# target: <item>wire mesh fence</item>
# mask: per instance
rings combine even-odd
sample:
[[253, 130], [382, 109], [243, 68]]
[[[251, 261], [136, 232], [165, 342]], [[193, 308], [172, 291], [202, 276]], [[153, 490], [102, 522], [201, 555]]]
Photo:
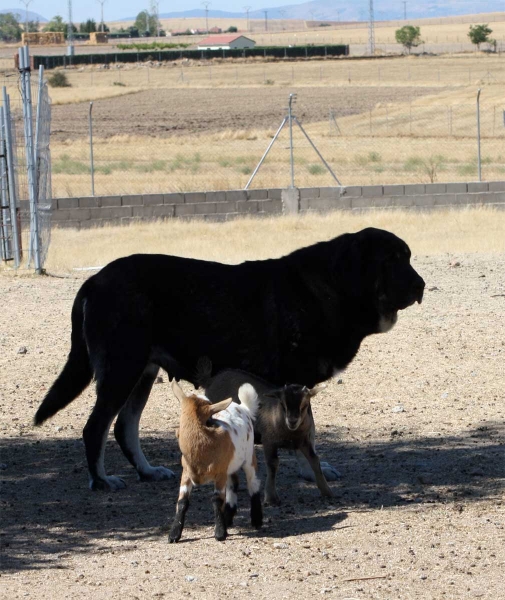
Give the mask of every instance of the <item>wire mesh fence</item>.
[[[297, 127], [293, 128], [291, 145], [288, 127], [283, 129], [250, 187], [283, 187], [291, 185], [291, 146], [293, 151], [295, 185], [302, 187], [335, 185], [335, 181], [315, 150], [314, 145], [343, 185], [446, 182], [477, 180], [478, 174], [476, 103], [438, 104], [431, 98], [375, 106], [359, 113], [341, 116], [338, 105], [328, 105], [325, 119], [304, 121], [302, 105], [293, 109], [308, 137]], [[100, 195], [156, 193], [183, 191], [243, 189], [283, 120], [272, 117], [270, 127], [240, 129], [224, 128], [201, 133], [155, 137], [142, 135], [96, 136], [93, 145], [95, 194]], [[91, 194], [91, 176], [89, 142], [86, 138], [53, 143], [53, 182], [57, 196], [86, 196]], [[481, 117], [482, 179], [499, 180], [505, 177], [505, 105], [494, 100], [482, 102]], [[206, 116], [193, 115], [193, 124]], [[101, 131], [98, 121], [93, 130]]]
[[25, 55], [25, 63], [21, 62], [21, 68], [14, 85], [12, 76], [2, 87], [0, 121], [2, 151], [0, 153], [0, 183], [2, 191], [2, 215], [0, 232], [2, 252], [1, 259], [7, 263], [12, 262], [15, 267], [32, 267], [40, 273], [46, 258], [51, 235], [51, 211], [52, 197], [50, 143], [51, 104], [47, 82], [44, 78], [42, 68], [33, 81], [28, 66], [28, 57]]

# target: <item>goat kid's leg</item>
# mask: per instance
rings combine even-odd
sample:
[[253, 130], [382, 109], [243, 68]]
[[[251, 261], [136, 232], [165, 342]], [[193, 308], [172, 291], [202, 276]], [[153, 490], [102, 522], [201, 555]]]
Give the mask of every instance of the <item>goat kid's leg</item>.
[[311, 444], [306, 442], [300, 449], [307, 460], [314, 474], [316, 483], [322, 496], [328, 497], [332, 497], [333, 494], [328, 484], [322, 471], [319, 458]]
[[264, 500], [265, 504], [280, 505], [281, 501], [276, 489], [276, 474], [278, 469], [279, 461], [277, 450], [275, 446], [263, 445], [264, 453], [267, 470], [267, 475], [265, 485], [265, 489]]
[[160, 367], [150, 363], [145, 369], [130, 395], [125, 405], [120, 412], [114, 428], [115, 437], [128, 461], [135, 467], [140, 481], [158, 481], [171, 479], [175, 476], [172, 471], [162, 466], [154, 467], [149, 464], [141, 448], [139, 438], [139, 422]]
[[237, 494], [239, 483], [238, 473], [234, 473], [228, 477], [226, 491], [226, 502], [224, 511], [226, 527], [229, 528], [233, 526], [233, 520], [235, 515], [237, 511]]
[[251, 508], [250, 512], [251, 520], [251, 524], [254, 528], [259, 529], [262, 527], [263, 521], [263, 514], [260, 493], [260, 481], [257, 475], [258, 466], [257, 463], [256, 455], [253, 448], [251, 460], [246, 462], [243, 467], [246, 475], [248, 490], [250, 496]]
[[216, 477], [215, 482], [215, 488], [212, 500], [214, 506], [215, 520], [215, 539], [219, 541], [224, 541], [227, 536], [227, 526], [225, 518], [225, 505], [227, 485], [228, 476], [225, 474]]
[[[310, 463], [302, 451], [299, 448], [296, 452], [296, 457], [299, 467], [299, 476], [305, 480], [313, 482], [315, 481], [314, 473]], [[327, 481], [335, 481], [341, 478], [342, 474], [333, 466], [326, 462], [320, 463], [321, 469]], [[309, 435], [309, 442], [314, 453], [316, 453], [315, 444], [315, 424], [312, 418], [312, 423]]]
[[183, 472], [182, 474], [178, 500], [177, 503], [176, 514], [172, 523], [169, 535], [169, 542], [174, 543], [180, 540], [184, 526], [185, 516], [188, 509], [190, 496], [193, 486], [191, 479], [187, 473], [186, 469], [183, 468]]

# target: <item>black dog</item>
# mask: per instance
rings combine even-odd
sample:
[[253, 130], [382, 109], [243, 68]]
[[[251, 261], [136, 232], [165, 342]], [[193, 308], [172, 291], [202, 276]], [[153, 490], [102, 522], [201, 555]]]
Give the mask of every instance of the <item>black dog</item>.
[[77, 295], [72, 310], [71, 348], [66, 365], [46, 396], [35, 416], [35, 423], [40, 424], [70, 403], [96, 378], [97, 402], [84, 429], [84, 439], [92, 489], [114, 490], [125, 486], [121, 479], [106, 475], [103, 458], [107, 435], [113, 419], [119, 413], [114, 432], [122, 451], [143, 480], [165, 479], [173, 475], [167, 468], [150, 466], [140, 447], [138, 433], [139, 421], [160, 366], [172, 377], [193, 382], [198, 357], [209, 356], [216, 372], [226, 368], [238, 368], [260, 376], [275, 384], [298, 383], [310, 387], [331, 377], [350, 363], [367, 335], [388, 331], [396, 322], [398, 311], [422, 300], [425, 283], [410, 264], [410, 251], [406, 243], [388, 231], [369, 228], [354, 234], [348, 234], [298, 250], [280, 259], [248, 262], [232, 265], [161, 255], [134, 255], [114, 261], [84, 283]]

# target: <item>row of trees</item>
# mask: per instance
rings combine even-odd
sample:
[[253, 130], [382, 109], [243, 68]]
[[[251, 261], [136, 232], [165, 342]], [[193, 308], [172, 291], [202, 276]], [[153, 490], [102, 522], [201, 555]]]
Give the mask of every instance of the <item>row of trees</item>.
[[[410, 53], [412, 48], [420, 45], [424, 43], [421, 38], [420, 26], [418, 27], [407, 25], [395, 31], [395, 38], [397, 42], [403, 45], [406, 50]], [[469, 29], [468, 36], [473, 44], [475, 44], [479, 50], [482, 43], [487, 43], [494, 48], [496, 52], [497, 41], [490, 38], [492, 31], [486, 23], [481, 25], [471, 25]]]

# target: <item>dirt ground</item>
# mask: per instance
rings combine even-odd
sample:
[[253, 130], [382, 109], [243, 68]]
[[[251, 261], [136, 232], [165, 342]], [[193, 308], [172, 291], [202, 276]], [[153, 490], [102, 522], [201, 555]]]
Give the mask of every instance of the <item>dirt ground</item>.
[[[343, 479], [330, 484], [336, 497], [331, 501], [321, 499], [315, 485], [299, 481], [293, 456], [281, 455], [279, 491], [284, 503], [280, 508], [265, 507], [265, 527], [258, 533], [248, 526], [247, 493], [241, 487], [237, 525], [225, 543], [214, 541], [209, 487], [195, 490], [181, 544], [168, 545], [166, 525], [174, 514], [178, 480], [140, 484], [111, 436], [105, 459], [109, 471], [125, 478], [128, 488], [115, 494], [89, 492], [81, 433], [94, 398], [92, 388], [43, 427], [35, 430], [30, 423], [41, 398], [63, 365], [69, 346], [70, 306], [83, 278], [37, 278], [0, 275], [0, 416], [2, 547], [0, 587], [4, 598], [66, 599], [220, 598], [224, 597], [291, 598], [318, 595], [342, 599], [481, 598], [502, 599], [505, 564], [504, 498], [505, 472], [504, 442], [505, 254], [417, 256], [413, 264], [428, 282], [424, 303], [406, 310], [391, 333], [366, 339], [355, 361], [314, 400], [318, 447], [323, 459], [338, 467]], [[163, 464], [180, 474], [179, 454], [174, 432], [178, 422], [178, 406], [163, 375], [163, 383], [156, 385], [141, 424], [146, 455], [156, 464]], [[259, 450], [261, 474], [266, 470]]]
[[[114, 98], [102, 99], [93, 109], [93, 131], [95, 137], [108, 137], [122, 135], [138, 135], [156, 137], [202, 133], [211, 131], [277, 128], [286, 114], [288, 91], [284, 89], [264, 87], [266, 88], [192, 89], [153, 89]], [[398, 102], [399, 97], [403, 103], [424, 95], [442, 92], [444, 88], [416, 87], [402, 87], [400, 93], [397, 87], [368, 87], [359, 89], [338, 87], [300, 88], [295, 87], [288, 92], [298, 93], [295, 113], [303, 123], [328, 120], [329, 107], [334, 108], [336, 117], [362, 113], [380, 103]], [[89, 102], [54, 106], [52, 110], [52, 141], [59, 141], [88, 136]]]

